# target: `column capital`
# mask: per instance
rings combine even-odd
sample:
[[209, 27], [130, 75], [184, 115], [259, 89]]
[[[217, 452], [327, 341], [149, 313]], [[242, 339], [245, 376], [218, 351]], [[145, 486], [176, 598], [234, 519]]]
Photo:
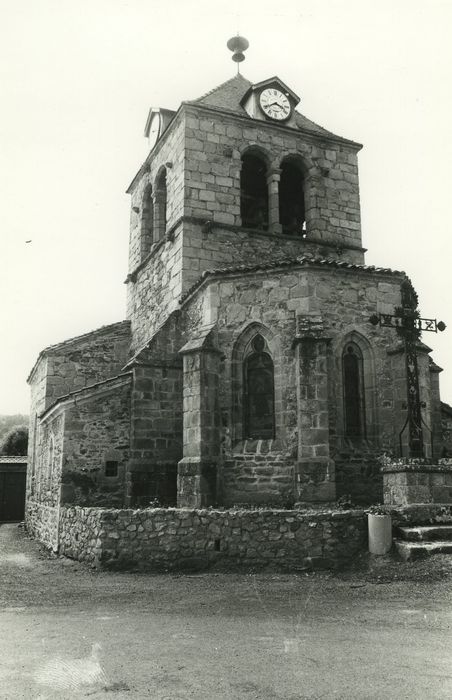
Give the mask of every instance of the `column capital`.
[[283, 171], [279, 168], [272, 168], [267, 171], [267, 184], [269, 184], [272, 182], [279, 182], [281, 173]]

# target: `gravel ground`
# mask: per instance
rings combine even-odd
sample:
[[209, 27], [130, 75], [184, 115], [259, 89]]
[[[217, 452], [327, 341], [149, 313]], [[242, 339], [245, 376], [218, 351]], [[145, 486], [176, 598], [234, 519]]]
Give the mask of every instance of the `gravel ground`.
[[404, 563], [388, 557], [361, 556], [349, 569], [338, 572], [319, 572], [299, 574], [255, 573], [210, 573], [161, 575], [100, 572], [75, 562], [50, 555], [15, 524], [0, 525], [0, 700], [71, 698], [151, 698], [155, 700], [204, 699], [268, 699], [283, 700], [329, 698], [452, 698], [451, 607], [452, 556], [439, 555], [420, 562]]

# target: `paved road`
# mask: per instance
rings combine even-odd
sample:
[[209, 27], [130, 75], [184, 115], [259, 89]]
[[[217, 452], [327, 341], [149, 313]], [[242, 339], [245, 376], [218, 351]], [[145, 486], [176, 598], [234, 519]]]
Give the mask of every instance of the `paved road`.
[[[370, 573], [293, 575], [257, 574], [148, 575], [95, 572], [71, 561], [50, 557], [15, 524], [0, 525], [0, 700], [92, 698], [174, 700], [189, 698], [215, 700], [354, 698], [434, 699], [452, 697], [451, 602], [452, 560], [439, 558], [432, 572], [425, 564], [416, 569], [390, 564], [390, 576], [383, 560]], [[396, 576], [411, 580], [394, 580]]]

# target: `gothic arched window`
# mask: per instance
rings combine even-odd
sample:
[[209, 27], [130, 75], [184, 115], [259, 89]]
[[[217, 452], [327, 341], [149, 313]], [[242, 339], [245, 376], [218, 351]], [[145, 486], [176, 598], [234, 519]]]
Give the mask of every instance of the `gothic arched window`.
[[154, 212], [152, 190], [152, 188], [149, 184], [144, 193], [142, 205], [141, 236], [141, 260], [144, 260], [150, 251], [153, 240]]
[[342, 357], [343, 387], [344, 411], [344, 431], [345, 437], [352, 438], [361, 438], [365, 437], [365, 412], [364, 395], [363, 372], [363, 360], [361, 351], [358, 345], [354, 343], [346, 343]]
[[242, 158], [242, 164], [240, 181], [241, 195], [241, 212], [242, 226], [254, 229], [268, 230], [268, 198], [267, 169], [265, 161], [260, 157], [253, 153], [247, 153]]
[[306, 229], [305, 216], [304, 181], [303, 173], [300, 168], [296, 163], [289, 160], [282, 163], [279, 187], [279, 218], [283, 233], [295, 235], [302, 235]]
[[275, 429], [274, 396], [274, 367], [272, 359], [265, 349], [265, 339], [260, 335], [256, 335], [251, 344], [251, 351], [244, 361], [244, 405], [245, 433], [246, 437], [254, 439], [270, 439], [274, 437]]
[[155, 241], [160, 240], [165, 235], [167, 222], [167, 185], [166, 170], [163, 168], [158, 177], [156, 183], [154, 199], [154, 225]]

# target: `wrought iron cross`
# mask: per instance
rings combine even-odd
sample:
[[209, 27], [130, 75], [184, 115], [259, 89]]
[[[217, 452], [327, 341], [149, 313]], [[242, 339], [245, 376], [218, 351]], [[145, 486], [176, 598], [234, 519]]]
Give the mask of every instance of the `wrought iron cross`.
[[393, 314], [376, 314], [371, 316], [369, 320], [374, 326], [389, 327], [394, 328], [398, 334], [404, 341], [407, 383], [407, 419], [400, 433], [400, 446], [402, 452], [402, 435], [407, 425], [409, 433], [409, 457], [424, 457], [424, 451], [418, 369], [417, 354], [416, 346], [422, 331], [441, 332], [445, 330], [446, 326], [442, 321], [437, 322], [436, 319], [421, 318], [418, 309], [418, 297], [410, 281], [406, 279], [401, 285], [401, 293], [402, 307], [396, 307]]

